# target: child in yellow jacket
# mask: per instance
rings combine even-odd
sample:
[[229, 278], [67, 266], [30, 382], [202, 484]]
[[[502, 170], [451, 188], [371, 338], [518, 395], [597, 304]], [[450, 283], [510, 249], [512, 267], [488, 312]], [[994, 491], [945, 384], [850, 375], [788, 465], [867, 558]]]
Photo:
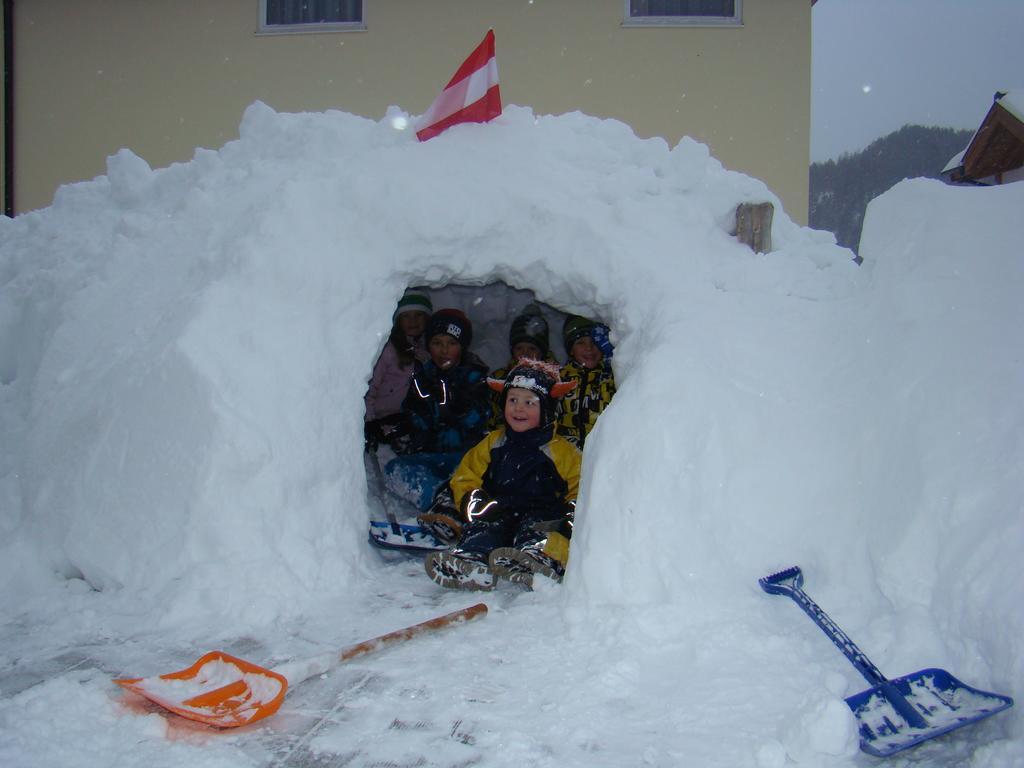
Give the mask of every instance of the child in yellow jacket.
[[569, 316], [563, 325], [563, 341], [570, 358], [559, 374], [562, 380], [576, 382], [577, 386], [566, 396], [561, 404], [557, 425], [558, 432], [583, 450], [586, 439], [600, 415], [610, 403], [616, 391], [615, 379], [610, 360], [612, 347], [608, 339], [608, 327], [581, 316]]
[[560, 579], [565, 565], [543, 552], [550, 531], [571, 525], [579, 482], [582, 455], [576, 447], [553, 431], [557, 400], [575, 385], [560, 381], [557, 366], [534, 360], [520, 360], [503, 381], [488, 379], [488, 385], [503, 392], [504, 426], [493, 431], [466, 453], [450, 480], [453, 501], [463, 517], [462, 530], [454, 550], [431, 553], [424, 562], [427, 574], [438, 584], [448, 588], [491, 590], [499, 576], [529, 584], [537, 572]]

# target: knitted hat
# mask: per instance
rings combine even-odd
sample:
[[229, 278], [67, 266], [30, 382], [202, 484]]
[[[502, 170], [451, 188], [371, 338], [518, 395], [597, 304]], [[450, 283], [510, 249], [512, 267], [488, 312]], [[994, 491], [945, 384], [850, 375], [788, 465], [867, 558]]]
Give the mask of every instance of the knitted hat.
[[520, 388], [533, 392], [538, 395], [541, 401], [541, 427], [554, 422], [556, 401], [576, 386], [577, 381], [561, 382], [559, 368], [556, 364], [523, 358], [511, 369], [504, 380], [487, 377], [487, 383], [491, 389], [502, 394], [501, 402], [502, 410], [509, 390], [513, 388]]
[[548, 354], [549, 348], [549, 329], [548, 324], [536, 304], [531, 303], [524, 308], [521, 314], [514, 319], [511, 326], [509, 336], [509, 345], [510, 349], [521, 343], [528, 343], [537, 347], [542, 358]]
[[431, 317], [428, 323], [425, 337], [428, 342], [435, 336], [445, 334], [451, 336], [459, 342], [464, 350], [469, 347], [472, 339], [472, 325], [469, 319], [462, 311], [452, 308], [447, 308], [436, 311]]
[[418, 311], [423, 312], [429, 315], [433, 312], [433, 307], [430, 298], [424, 293], [411, 289], [407, 289], [402, 297], [399, 301], [393, 315], [393, 323], [402, 314], [412, 311]]
[[593, 321], [587, 318], [576, 315], [571, 315], [565, 319], [563, 327], [563, 339], [566, 352], [570, 352], [574, 344], [580, 339], [588, 336], [592, 337], [597, 324]]

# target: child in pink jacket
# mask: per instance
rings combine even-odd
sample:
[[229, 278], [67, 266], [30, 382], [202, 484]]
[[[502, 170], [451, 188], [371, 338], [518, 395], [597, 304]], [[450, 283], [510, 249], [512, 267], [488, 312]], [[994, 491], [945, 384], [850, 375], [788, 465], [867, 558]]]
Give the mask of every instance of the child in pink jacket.
[[409, 288], [400, 300], [394, 313], [392, 332], [375, 365], [365, 398], [367, 439], [375, 438], [379, 443], [401, 415], [401, 407], [412, 377], [416, 360], [423, 362], [428, 358], [423, 334], [428, 320], [433, 311], [432, 302], [424, 292]]

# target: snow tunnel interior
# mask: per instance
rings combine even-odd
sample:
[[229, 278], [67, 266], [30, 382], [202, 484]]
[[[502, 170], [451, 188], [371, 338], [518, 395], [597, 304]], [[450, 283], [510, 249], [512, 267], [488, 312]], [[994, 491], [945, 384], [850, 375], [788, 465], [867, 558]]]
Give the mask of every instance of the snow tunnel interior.
[[[550, 353], [560, 366], [569, 358], [562, 339], [563, 324], [570, 313], [538, 299], [534, 290], [527, 288], [516, 288], [503, 281], [499, 280], [480, 285], [449, 283], [439, 287], [412, 284], [409, 288], [430, 298], [434, 311], [449, 308], [461, 310], [469, 318], [472, 325], [472, 339], [469, 349], [485, 364], [489, 373], [506, 366], [512, 358], [509, 340], [510, 329], [514, 319], [533, 304], [547, 322]], [[364, 455], [371, 520], [396, 520], [407, 523], [415, 523], [416, 509], [406, 501], [396, 497], [385, 488], [382, 468], [395, 455], [387, 444], [375, 444], [371, 439]], [[367, 370], [373, 370], [390, 338], [385, 334]], [[606, 320], [594, 311], [588, 315], [600, 321]], [[387, 316], [387, 325], [391, 327], [392, 317]]]

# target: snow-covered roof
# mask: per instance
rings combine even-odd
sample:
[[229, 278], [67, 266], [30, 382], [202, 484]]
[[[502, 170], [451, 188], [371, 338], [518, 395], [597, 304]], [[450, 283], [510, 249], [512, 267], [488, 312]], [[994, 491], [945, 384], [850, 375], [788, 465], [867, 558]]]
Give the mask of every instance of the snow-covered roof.
[[1012, 125], [1015, 121], [1024, 125], [1024, 89], [996, 91], [992, 105], [964, 149], [948, 161], [941, 173], [950, 177], [952, 181], [977, 180], [1020, 167], [1020, 130]]
[[941, 172], [943, 174], [949, 173], [962, 165], [963, 158], [966, 152], [966, 148], [965, 148], [951, 158], [944, 167]]
[[1024, 89], [1018, 89], [1016, 90], [1001, 92], [1003, 96], [997, 96], [996, 101], [1005, 109], [1024, 124]]

